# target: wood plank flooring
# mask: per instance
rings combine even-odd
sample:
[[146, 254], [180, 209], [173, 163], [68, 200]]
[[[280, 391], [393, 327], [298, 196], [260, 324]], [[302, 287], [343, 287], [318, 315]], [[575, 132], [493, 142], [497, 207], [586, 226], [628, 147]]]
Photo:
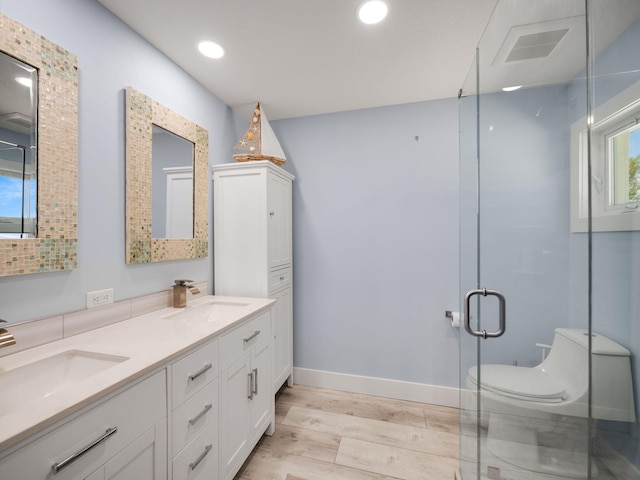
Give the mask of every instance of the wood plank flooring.
[[420, 480], [449, 480], [454, 478], [454, 469], [458, 468], [458, 409], [297, 385], [283, 388], [276, 398], [276, 433], [271, 437], [263, 437], [235, 478], [239, 480]]

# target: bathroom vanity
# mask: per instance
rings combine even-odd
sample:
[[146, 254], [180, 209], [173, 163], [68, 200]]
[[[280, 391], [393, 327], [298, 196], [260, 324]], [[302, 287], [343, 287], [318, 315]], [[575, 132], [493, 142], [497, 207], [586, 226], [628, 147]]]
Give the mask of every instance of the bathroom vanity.
[[274, 300], [236, 297], [203, 296], [183, 309], [167, 308], [89, 332], [11, 355], [0, 359], [0, 396], [3, 406], [0, 416], [0, 479], [154, 479], [232, 479], [263, 433], [273, 433], [275, 422], [271, 361], [272, 346], [271, 311]]

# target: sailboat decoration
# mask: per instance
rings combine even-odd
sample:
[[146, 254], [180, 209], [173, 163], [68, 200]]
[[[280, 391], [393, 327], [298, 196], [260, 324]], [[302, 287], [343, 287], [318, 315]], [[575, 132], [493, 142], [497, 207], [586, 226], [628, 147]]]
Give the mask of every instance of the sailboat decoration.
[[279, 166], [283, 165], [286, 161], [286, 157], [270, 125], [264, 112], [258, 103], [253, 112], [250, 124], [244, 135], [236, 144], [232, 149], [238, 153], [233, 155], [234, 159], [239, 162], [264, 160], [268, 160]]

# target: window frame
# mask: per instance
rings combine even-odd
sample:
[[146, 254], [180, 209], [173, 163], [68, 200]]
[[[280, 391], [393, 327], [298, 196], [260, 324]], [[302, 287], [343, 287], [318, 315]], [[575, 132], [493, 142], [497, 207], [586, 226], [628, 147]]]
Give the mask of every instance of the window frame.
[[588, 135], [591, 134], [591, 159], [592, 231], [598, 232], [607, 231], [640, 231], [640, 207], [628, 207], [639, 203], [634, 202], [616, 205], [612, 198], [613, 179], [607, 144], [609, 137], [625, 127], [636, 123], [636, 119], [640, 117], [640, 82], [637, 82], [596, 109], [590, 117], [594, 122], [588, 130], [588, 120], [586, 116], [574, 123], [571, 128], [571, 232], [587, 232], [589, 227], [588, 210]]

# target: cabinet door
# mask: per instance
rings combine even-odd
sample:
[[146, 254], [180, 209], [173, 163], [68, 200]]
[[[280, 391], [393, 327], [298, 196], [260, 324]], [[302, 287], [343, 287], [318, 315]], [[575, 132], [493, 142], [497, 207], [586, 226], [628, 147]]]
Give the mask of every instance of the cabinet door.
[[[64, 462], [67, 466], [61, 468], [55, 476], [55, 480], [74, 480], [85, 479], [120, 453], [166, 417], [166, 376], [164, 370], [124, 390], [115, 396], [99, 404], [88, 411], [60, 425], [53, 430], [30, 443], [0, 461], [0, 479], [43, 479], [52, 477], [52, 466]], [[166, 448], [162, 451], [166, 461]]]
[[269, 296], [277, 300], [276, 304], [272, 308], [272, 314], [273, 348], [272, 357], [273, 361], [272, 365], [273, 373], [273, 393], [275, 394], [285, 381], [292, 373], [293, 352], [292, 351], [292, 293], [290, 287]]
[[266, 200], [266, 175], [258, 169], [241, 170], [218, 172], [214, 177], [214, 262], [215, 286], [217, 295], [264, 296], [266, 292], [267, 242], [266, 226], [268, 219]]
[[291, 263], [292, 240], [291, 219], [292, 213], [291, 182], [273, 173], [269, 173], [268, 178], [267, 199], [268, 221], [268, 248], [269, 268]]
[[104, 467], [100, 467], [100, 468], [86, 478], [85, 480], [105, 480], [104, 471]]
[[270, 421], [271, 404], [274, 400], [272, 388], [271, 357], [271, 353], [268, 342], [255, 347], [251, 353], [251, 365], [254, 383], [253, 386], [253, 397], [250, 403], [250, 408], [251, 428], [250, 432], [251, 438], [251, 448], [254, 445], [265, 430]]
[[104, 480], [167, 480], [167, 474], [167, 429], [165, 420], [149, 430], [104, 465]]
[[220, 479], [227, 479], [230, 473], [236, 471], [244, 461], [248, 448], [249, 420], [249, 410], [251, 382], [250, 355], [246, 354], [221, 374], [220, 383]]

